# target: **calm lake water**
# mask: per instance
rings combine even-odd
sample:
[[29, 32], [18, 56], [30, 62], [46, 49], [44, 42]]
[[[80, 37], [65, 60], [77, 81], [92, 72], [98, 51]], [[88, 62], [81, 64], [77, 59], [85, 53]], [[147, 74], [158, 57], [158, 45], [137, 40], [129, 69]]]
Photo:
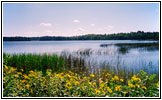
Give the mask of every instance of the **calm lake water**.
[[72, 55], [76, 57], [80, 57], [86, 60], [88, 65], [89, 63], [92, 70], [91, 71], [95, 70], [93, 69], [98, 69], [98, 70], [109, 67], [110, 68], [114, 68], [130, 70], [134, 72], [137, 72], [142, 69], [143, 70], [151, 74], [152, 73], [159, 73], [159, 44], [155, 41], [150, 41], [120, 40], [108, 40], [102, 41], [104, 40], [100, 41], [29, 41], [7, 42], [3, 42], [3, 52], [11, 54], [16, 53], [33, 53], [40, 54], [47, 53], [52, 54], [50, 53], [55, 53], [59, 55], [65, 54], [68, 55]]

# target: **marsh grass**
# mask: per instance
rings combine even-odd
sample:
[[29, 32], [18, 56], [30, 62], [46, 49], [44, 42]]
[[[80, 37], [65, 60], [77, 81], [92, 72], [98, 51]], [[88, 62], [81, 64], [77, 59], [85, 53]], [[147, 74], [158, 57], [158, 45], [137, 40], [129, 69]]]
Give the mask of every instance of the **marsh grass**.
[[27, 72], [31, 70], [38, 70], [43, 72], [44, 74], [47, 68], [48, 69], [52, 69], [52, 71], [59, 72], [63, 71], [64, 70], [66, 65], [67, 65], [67, 61], [61, 56], [58, 56], [54, 54], [50, 55], [45, 54], [41, 55], [35, 54], [14, 54], [10, 55], [5, 53], [3, 53], [3, 63], [10, 66], [13, 66], [19, 69], [24, 69], [25, 72]]
[[88, 60], [81, 56], [75, 56], [71, 54], [64, 52], [62, 52], [59, 56], [55, 54], [24, 54], [26, 53], [20, 54], [9, 54], [3, 53], [3, 64], [9, 66], [17, 68], [18, 70], [23, 69], [27, 75], [30, 70], [37, 71], [42, 71], [43, 75], [46, 75], [46, 70], [51, 68], [52, 72], [68, 72], [69, 70], [76, 73], [81, 74], [85, 74], [92, 73], [98, 75], [98, 77], [102, 77], [103, 75], [101, 74], [105, 73], [109, 73], [113, 75], [118, 75], [122, 77], [122, 78], [126, 80], [131, 77], [135, 74], [134, 70], [131, 70], [125, 67], [121, 67], [120, 65], [120, 61], [119, 56], [115, 66], [108, 65], [110, 64], [106, 62], [100, 64], [101, 66], [99, 67], [97, 63], [96, 65], [94, 60], [94, 63], [92, 60]]
[[61, 72], [65, 71], [72, 70], [72, 71], [77, 73], [84, 72], [88, 71], [87, 67], [85, 63], [85, 60], [80, 57], [74, 57], [71, 55], [64, 55], [60, 56], [53, 54], [24, 54], [26, 53], [20, 54], [9, 54], [3, 53], [3, 64], [6, 65], [16, 67], [18, 69], [24, 69], [24, 72], [28, 73], [31, 70], [35, 70], [42, 71], [45, 75], [46, 69], [50, 69], [54, 72]]

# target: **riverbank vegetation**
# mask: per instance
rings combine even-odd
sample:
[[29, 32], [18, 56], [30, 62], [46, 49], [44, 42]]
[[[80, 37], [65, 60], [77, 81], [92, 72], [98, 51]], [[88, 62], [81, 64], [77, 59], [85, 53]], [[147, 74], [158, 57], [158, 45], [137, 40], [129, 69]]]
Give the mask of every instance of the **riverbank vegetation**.
[[[43, 75], [46, 75], [46, 70], [51, 68], [52, 72], [66, 72], [70, 70], [71, 71], [79, 74], [80, 73], [88, 73], [99, 74], [99, 76], [101, 72], [103, 73], [107, 73], [107, 72], [113, 75], [118, 75], [122, 76], [126, 79], [132, 77], [133, 74], [135, 74], [133, 70], [131, 70], [119, 68], [119, 66], [115, 67], [112, 67], [108, 64], [104, 64], [106, 63], [101, 64], [102, 68], [100, 70], [96, 68], [92, 68], [92, 66], [96, 66], [90, 61], [85, 61], [87, 60], [83, 58], [78, 56], [74, 56], [69, 54], [66, 54], [66, 52], [64, 52], [59, 56], [55, 54], [24, 54], [26, 53], [18, 54], [9, 54], [3, 53], [3, 64], [5, 65], [14, 67], [18, 69], [18, 70], [23, 69], [26, 74], [27, 72], [27, 75], [30, 70], [42, 71]], [[85, 51], [79, 51], [75, 54], [85, 56], [89, 55], [89, 54], [86, 49]]]
[[45, 73], [47, 69], [51, 69], [54, 72], [61, 72], [69, 70], [71, 70], [75, 72], [86, 72], [87, 69], [85, 64], [85, 60], [79, 57], [73, 57], [70, 55], [65, 55], [65, 54], [61, 56], [61, 55], [59, 56], [55, 54], [24, 54], [26, 53], [18, 54], [9, 54], [3, 53], [3, 63], [6, 65], [16, 67], [18, 69], [24, 69], [24, 72], [29, 72], [31, 70], [35, 70], [42, 71], [44, 75]]
[[27, 75], [22, 68], [19, 72], [17, 68], [16, 68], [4, 65], [3, 66], [3, 96], [6, 97], [158, 97], [159, 95], [159, 81], [155, 79], [156, 75], [154, 73], [150, 76], [148, 76], [146, 72], [142, 71], [140, 71], [140, 73], [134, 75], [127, 81], [122, 78], [122, 77], [114, 75], [107, 73], [103, 75], [106, 78], [97, 78], [96, 75], [92, 74], [80, 74], [74, 73], [70, 71], [66, 72], [57, 72], [51, 73], [53, 72], [49, 69], [45, 72], [47, 73], [44, 77], [41, 71], [35, 71], [31, 70]]
[[10, 54], [3, 53], [3, 96], [6, 97], [145, 97], [159, 97], [159, 75], [157, 74], [148, 75], [147, 73], [141, 70], [139, 73], [131, 73], [131, 71], [127, 77], [124, 71], [119, 69], [117, 72], [115, 70], [109, 69], [98, 72], [97, 71], [92, 73], [88, 70], [88, 66], [85, 63], [84, 59], [79, 58], [70, 56], [60, 56], [53, 54], [52, 55], [48, 54], [44, 54], [40, 55], [36, 54], [14, 54], [10, 55]]
[[56, 41], [60, 40], [58, 41], [65, 40], [159, 40], [159, 32], [150, 32], [139, 31], [135, 32], [125, 33], [109, 34], [91, 34], [79, 36], [66, 37], [56, 36], [50, 36], [34, 37], [3, 37], [3, 41], [47, 41], [58, 40]]

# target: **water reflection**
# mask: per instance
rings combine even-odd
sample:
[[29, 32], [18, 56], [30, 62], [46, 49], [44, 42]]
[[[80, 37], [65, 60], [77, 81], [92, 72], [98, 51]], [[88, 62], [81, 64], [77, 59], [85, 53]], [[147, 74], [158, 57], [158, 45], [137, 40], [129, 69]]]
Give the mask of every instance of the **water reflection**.
[[158, 42], [156, 43], [123, 43], [109, 44], [101, 44], [100, 47], [108, 48], [109, 47], [113, 45], [117, 47], [118, 49], [118, 53], [125, 54], [129, 52], [129, 50], [133, 49], [137, 49], [137, 47], [139, 51], [145, 50], [150, 51], [159, 50], [159, 43]]

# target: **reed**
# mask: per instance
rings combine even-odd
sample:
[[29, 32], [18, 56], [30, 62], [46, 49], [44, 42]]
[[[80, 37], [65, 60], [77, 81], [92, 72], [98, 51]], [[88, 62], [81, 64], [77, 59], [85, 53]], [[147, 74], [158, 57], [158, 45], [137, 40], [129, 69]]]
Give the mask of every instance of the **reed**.
[[67, 60], [62, 57], [63, 56], [58, 56], [54, 54], [42, 54], [44, 55], [36, 54], [24, 54], [26, 53], [20, 54], [14, 54], [10, 55], [10, 54], [3, 53], [3, 63], [9, 66], [11, 66], [15, 67], [19, 69], [24, 69], [25, 72], [27, 72], [31, 70], [38, 70], [44, 72], [46, 72], [46, 69], [52, 69], [52, 71], [59, 72], [63, 71], [65, 68], [66, 63], [67, 65]]
[[100, 69], [97, 64], [96, 64], [91, 60], [87, 60], [81, 56], [74, 56], [74, 55], [63, 52], [61, 55], [51, 54], [24, 54], [26, 53], [18, 54], [9, 54], [3, 53], [3, 65], [5, 65], [17, 68], [20, 71], [22, 68], [27, 75], [30, 70], [37, 71], [42, 71], [43, 75], [46, 75], [46, 70], [51, 68], [52, 72], [68, 72], [69, 70], [76, 73], [81, 74], [87, 74], [89, 73], [98, 74], [99, 77], [103, 77], [101, 73], [107, 72], [113, 75], [119, 75], [126, 80], [131, 77], [136, 73], [132, 70], [125, 68], [121, 68], [119, 62], [116, 62], [116, 67], [114, 66], [108, 65], [110, 64], [106, 62], [101, 64]]

